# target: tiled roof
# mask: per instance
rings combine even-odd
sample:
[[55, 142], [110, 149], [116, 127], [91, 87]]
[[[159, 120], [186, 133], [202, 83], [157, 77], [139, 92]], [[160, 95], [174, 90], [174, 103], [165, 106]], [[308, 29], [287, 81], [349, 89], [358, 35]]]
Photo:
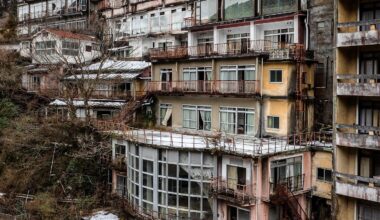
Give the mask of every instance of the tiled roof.
[[92, 36], [83, 34], [74, 33], [72, 32], [55, 29], [43, 29], [46, 31], [62, 38], [66, 38], [82, 40], [95, 41], [96, 41], [96, 38]]

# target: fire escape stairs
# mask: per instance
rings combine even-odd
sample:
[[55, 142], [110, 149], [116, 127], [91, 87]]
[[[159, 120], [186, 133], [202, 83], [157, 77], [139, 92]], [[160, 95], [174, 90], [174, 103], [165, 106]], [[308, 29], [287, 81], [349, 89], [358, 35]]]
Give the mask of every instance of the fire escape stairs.
[[[271, 200], [274, 204], [279, 205], [281, 205], [284, 209], [285, 210], [289, 210], [289, 215], [290, 219], [295, 220], [309, 220], [308, 216], [306, 212], [298, 201], [297, 199], [290, 188], [289, 188], [288, 184], [278, 184], [275, 189], [275, 194], [272, 198]], [[282, 219], [286, 219], [285, 217]]]

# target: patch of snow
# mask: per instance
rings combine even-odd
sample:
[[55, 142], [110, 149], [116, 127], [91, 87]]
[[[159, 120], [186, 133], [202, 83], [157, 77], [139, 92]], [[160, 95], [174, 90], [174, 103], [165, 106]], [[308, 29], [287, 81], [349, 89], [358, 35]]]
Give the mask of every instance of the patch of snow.
[[115, 214], [105, 211], [98, 211], [100, 212], [97, 212], [92, 216], [82, 218], [85, 220], [119, 220], [118, 216], [115, 215]]

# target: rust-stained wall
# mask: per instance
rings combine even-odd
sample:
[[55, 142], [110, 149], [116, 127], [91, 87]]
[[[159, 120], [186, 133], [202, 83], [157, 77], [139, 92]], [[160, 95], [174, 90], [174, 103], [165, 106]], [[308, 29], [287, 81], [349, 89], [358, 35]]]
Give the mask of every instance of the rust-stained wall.
[[316, 73], [316, 83], [312, 85], [315, 86], [315, 99], [314, 103], [315, 109], [315, 123], [317, 127], [332, 126], [333, 106], [332, 96], [333, 90], [334, 61], [333, 63], [334, 53], [334, 0], [312, 0], [308, 2], [309, 6], [309, 20], [308, 24], [309, 32], [309, 49], [314, 51], [315, 58], [318, 62], [318, 70]]
[[322, 168], [324, 169], [331, 170], [333, 169], [332, 164], [332, 155], [333, 155], [331, 151], [317, 151], [312, 153], [312, 175], [313, 195], [320, 197], [325, 198], [330, 200], [331, 198], [332, 182], [328, 182], [316, 179], [318, 174], [317, 172], [318, 168]]

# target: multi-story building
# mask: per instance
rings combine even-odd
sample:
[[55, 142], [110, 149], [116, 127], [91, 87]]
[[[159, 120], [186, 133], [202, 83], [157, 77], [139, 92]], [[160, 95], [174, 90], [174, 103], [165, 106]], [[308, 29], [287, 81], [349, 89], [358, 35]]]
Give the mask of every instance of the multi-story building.
[[336, 0], [336, 41], [335, 94], [335, 117], [334, 121], [335, 131], [335, 185], [336, 203], [334, 209], [338, 219], [380, 219], [380, 197], [378, 196], [380, 192], [380, 164], [379, 160], [380, 156], [380, 86], [379, 82], [380, 76], [378, 65], [380, 48], [379, 41], [379, 32], [378, 9], [380, 1], [362, 1], [358, 0], [350, 1]]
[[102, 12], [113, 35], [113, 46], [110, 51], [115, 57], [126, 59], [142, 59], [147, 53], [149, 48], [170, 48], [179, 45], [185, 45], [187, 42], [187, 31], [181, 28], [184, 26], [184, 19], [191, 16], [191, 8], [188, 3], [188, 0], [173, 1], [174, 0], [154, 0], [152, 1], [129, 1], [129, 3], [121, 7], [120, 4], [111, 4], [112, 0], [108, 2], [112, 5], [119, 5], [114, 7], [110, 7]]
[[[120, 136], [113, 140], [113, 156], [117, 165], [113, 173], [113, 191], [126, 199], [128, 208], [137, 217], [146, 215], [161, 219], [306, 219], [311, 216], [313, 204], [329, 214], [332, 164], [327, 162], [331, 157], [331, 150], [324, 151], [318, 150], [323, 146], [332, 146], [325, 143], [326, 139], [313, 133], [314, 121], [314, 85], [315, 63], [311, 51], [307, 50], [307, 5], [300, 1], [258, 1], [242, 0], [233, 2], [221, 1], [195, 1], [189, 4], [191, 16], [186, 18], [182, 30], [187, 32], [187, 43], [176, 42], [167, 46], [152, 47], [146, 57], [152, 62], [152, 78], [147, 87], [148, 93], [155, 96], [155, 102], [149, 108], [154, 125], [147, 129], [139, 129], [117, 124], [113, 127]], [[315, 204], [311, 202], [310, 195], [316, 198]], [[328, 216], [316, 213], [312, 216]]]

